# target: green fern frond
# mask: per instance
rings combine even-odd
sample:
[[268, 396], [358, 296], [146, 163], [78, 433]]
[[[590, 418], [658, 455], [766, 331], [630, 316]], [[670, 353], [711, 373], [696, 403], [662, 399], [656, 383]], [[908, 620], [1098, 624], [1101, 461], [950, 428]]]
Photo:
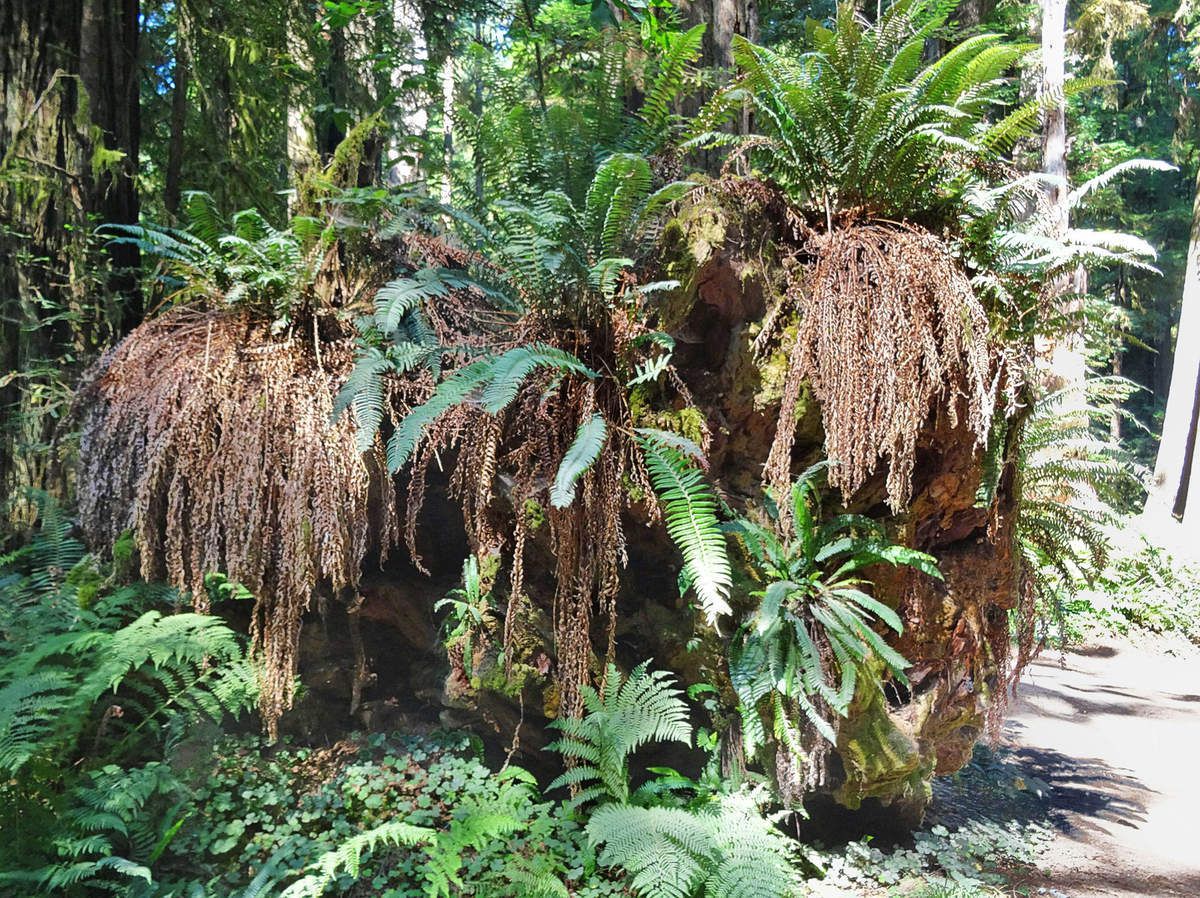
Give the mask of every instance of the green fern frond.
[[[629, 795], [628, 759], [637, 749], [650, 742], [675, 741], [690, 745], [692, 732], [686, 703], [669, 673], [649, 670], [645, 661], [623, 678], [613, 664], [608, 666], [603, 693], [585, 685], [583, 689], [586, 714], [580, 718], [559, 718], [549, 725], [560, 733], [558, 740], [547, 747], [572, 761], [585, 761], [557, 778], [548, 788], [577, 787], [592, 782], [611, 800], [626, 801]], [[584, 799], [577, 795], [575, 801], [580, 804]]]
[[573, 441], [561, 463], [550, 492], [551, 503], [556, 507], [561, 508], [567, 507], [574, 501], [577, 481], [597, 461], [607, 439], [608, 431], [607, 423], [602, 415], [596, 414], [581, 424]]
[[682, 581], [693, 587], [710, 624], [732, 611], [727, 598], [732, 585], [732, 573], [723, 534], [717, 516], [718, 502], [702, 474], [682, 451], [652, 435], [639, 433], [638, 440], [655, 493], [662, 508], [666, 529], [685, 559]]

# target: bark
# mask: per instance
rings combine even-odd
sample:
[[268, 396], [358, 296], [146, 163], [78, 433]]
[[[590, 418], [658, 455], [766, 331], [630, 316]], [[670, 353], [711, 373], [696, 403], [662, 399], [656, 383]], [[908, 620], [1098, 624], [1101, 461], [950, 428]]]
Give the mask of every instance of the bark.
[[300, 4], [298, 8], [289, 11], [287, 32], [288, 56], [298, 76], [289, 91], [286, 136], [286, 149], [289, 166], [294, 180], [298, 181], [305, 172], [318, 162], [315, 129], [311, 113], [312, 102], [311, 91], [314, 80], [315, 65], [309, 35], [313, 23], [308, 4]]
[[[687, 27], [703, 23], [706, 27], [699, 65], [714, 71], [716, 85], [724, 84], [733, 76], [735, 69], [732, 51], [733, 36], [738, 35], [754, 43], [759, 42], [759, 17], [757, 0], [680, 0], [678, 7]], [[684, 100], [680, 110], [685, 117], [694, 116], [711, 96], [711, 91], [701, 90]], [[706, 150], [699, 154], [697, 162], [714, 174], [725, 157], [725, 152]], [[752, 130], [751, 116], [747, 109], [736, 124], [730, 124], [728, 129], [745, 134]]]
[[[1052, 211], [1051, 237], [1064, 238], [1069, 228], [1066, 101], [1063, 93], [1066, 79], [1066, 48], [1067, 0], [1047, 0], [1042, 4], [1041, 39], [1043, 72], [1041, 96], [1049, 98], [1044, 115], [1042, 150], [1042, 171], [1055, 181], [1046, 188], [1048, 201]], [[1081, 382], [1086, 374], [1082, 335], [1074, 326], [1070, 332], [1044, 342], [1039, 351], [1047, 374], [1047, 385], [1054, 388]], [[1086, 275], [1079, 269], [1072, 277], [1059, 277], [1052, 286], [1053, 293], [1061, 295], [1069, 291], [1077, 295], [1086, 290]], [[1074, 315], [1082, 311], [1078, 299], [1071, 299], [1064, 308], [1064, 312]]]
[[[1175, 344], [1174, 358], [1162, 435], [1153, 478], [1144, 513], [1148, 524], [1160, 528], [1179, 520], [1195, 521], [1200, 515], [1196, 486], [1200, 479], [1196, 470], [1197, 419], [1200, 414], [1200, 176], [1198, 176], [1180, 317]], [[1186, 516], [1189, 500], [1193, 500], [1190, 518]]]
[[442, 104], [442, 138], [443, 166], [441, 192], [441, 203], [449, 205], [452, 199], [453, 174], [452, 169], [454, 147], [453, 128], [454, 116], [455, 74], [453, 54], [448, 54], [442, 65], [441, 80]]
[[96, 222], [136, 222], [139, 203], [133, 180], [137, 162], [139, 125], [137, 52], [138, 0], [0, 0], [0, 221], [0, 385], [0, 496], [17, 497], [25, 486], [51, 486], [50, 456], [30, 449], [49, 442], [73, 373], [110, 337], [134, 326], [142, 313], [133, 278], [118, 269], [137, 265], [136, 250], [127, 246], [112, 253], [115, 274], [109, 275], [88, 239]]
[[679, 6], [688, 26], [703, 23], [707, 25], [701, 64], [707, 67], [715, 67], [727, 73], [733, 70], [732, 39], [735, 34], [754, 42], [759, 40], [759, 21], [757, 0], [684, 0]]
[[176, 43], [174, 65], [167, 166], [165, 171], [164, 202], [166, 209], [173, 214], [177, 214], [180, 208], [182, 172], [191, 69], [189, 54], [186, 7], [181, 3], [177, 8]]
[[389, 149], [390, 163], [387, 180], [393, 184], [411, 183], [420, 177], [420, 169], [411, 149], [410, 139], [424, 134], [428, 126], [427, 99], [422, 92], [405, 84], [422, 76], [429, 55], [424, 33], [421, 7], [416, 0], [392, 0], [392, 28], [397, 42], [409, 42], [406, 57], [392, 69], [392, 88], [398, 113], [391, 145]]

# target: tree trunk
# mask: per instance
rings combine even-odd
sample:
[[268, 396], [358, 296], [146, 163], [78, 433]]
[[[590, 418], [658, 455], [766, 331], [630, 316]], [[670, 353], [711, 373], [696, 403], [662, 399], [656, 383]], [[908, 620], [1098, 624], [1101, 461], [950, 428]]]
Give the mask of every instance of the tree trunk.
[[132, 269], [137, 264], [136, 248], [123, 247], [111, 252], [112, 275], [97, 256], [89, 233], [96, 222], [136, 222], [139, 212], [134, 180], [138, 154], [138, 0], [0, 0], [0, 219], [6, 225], [0, 233], [0, 467], [0, 496], [19, 498], [25, 486], [53, 487], [51, 455], [37, 450], [53, 442], [53, 422], [62, 414], [75, 373], [110, 337], [132, 327], [142, 314]]
[[[1047, 0], [1042, 4], [1041, 39], [1043, 74], [1040, 92], [1047, 100], [1044, 116], [1042, 151], [1042, 171], [1054, 181], [1045, 188], [1052, 217], [1050, 237], [1062, 239], [1069, 229], [1066, 104], [1065, 100], [1067, 0]], [[1082, 382], [1086, 375], [1082, 335], [1077, 324], [1073, 324], [1068, 332], [1045, 341], [1038, 351], [1046, 373], [1047, 386], [1053, 389]], [[1051, 286], [1052, 295], [1061, 296], [1069, 291], [1077, 295], [1086, 289], [1086, 275], [1080, 270], [1073, 276], [1059, 276]], [[1062, 309], [1069, 316], [1079, 315], [1083, 307], [1077, 298], [1071, 298]]]
[[182, 188], [181, 184], [188, 103], [187, 97], [191, 74], [188, 41], [187, 14], [185, 4], [179, 4], [176, 9], [176, 40], [167, 164], [165, 173], [164, 206], [173, 215], [179, 213]]
[[314, 103], [312, 91], [315, 81], [315, 67], [310, 35], [315, 15], [307, 4], [295, 4], [289, 11], [287, 29], [288, 57], [299, 76], [290, 86], [288, 100], [286, 138], [286, 150], [290, 172], [295, 183], [302, 175], [319, 162], [315, 129], [311, 110]]
[[1194, 521], [1200, 518], [1200, 497], [1196, 496], [1200, 475], [1196, 468], [1197, 421], [1200, 416], [1200, 172], [1197, 184], [1180, 316], [1175, 345], [1174, 358], [1162, 435], [1153, 478], [1144, 513], [1147, 524], [1154, 530], [1164, 531], [1171, 523], [1187, 519]]
[[392, 70], [392, 91], [396, 98], [397, 115], [391, 144], [389, 148], [390, 166], [387, 173], [389, 183], [402, 184], [414, 182], [420, 178], [420, 166], [412, 147], [414, 138], [424, 135], [428, 127], [427, 98], [421, 90], [410, 85], [424, 74], [429, 54], [424, 32], [421, 5], [415, 0], [392, 0], [392, 29], [397, 43], [408, 43], [408, 51]]
[[452, 199], [453, 177], [452, 169], [454, 148], [453, 128], [454, 122], [455, 79], [454, 60], [453, 53], [448, 53], [442, 64], [441, 81], [442, 105], [442, 139], [443, 167], [440, 200], [445, 205], [449, 205]]

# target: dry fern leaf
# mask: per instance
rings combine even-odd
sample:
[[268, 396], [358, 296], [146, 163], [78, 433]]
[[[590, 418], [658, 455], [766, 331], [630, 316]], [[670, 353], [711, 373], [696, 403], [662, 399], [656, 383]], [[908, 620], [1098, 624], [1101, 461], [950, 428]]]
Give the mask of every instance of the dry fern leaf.
[[809, 248], [814, 256], [789, 298], [801, 312], [776, 434], [764, 471], [767, 482], [779, 489], [786, 487], [790, 474], [796, 403], [806, 380], [821, 405], [830, 467], [829, 480], [848, 500], [886, 459], [888, 504], [895, 513], [901, 511], [909, 500], [917, 439], [935, 409], [942, 409], [953, 418], [965, 407], [967, 425], [984, 445], [996, 398], [990, 374], [995, 367], [986, 314], [961, 268], [940, 239], [919, 227], [872, 223], [838, 228], [811, 239]]
[[398, 535], [393, 479], [387, 476], [379, 445], [363, 455], [356, 447], [354, 428], [348, 413], [333, 419], [333, 396], [351, 368], [352, 343], [340, 335], [315, 346], [312, 339], [272, 337], [267, 327], [243, 314], [177, 309], [140, 325], [104, 358], [81, 399], [84, 410], [79, 478], [80, 514], [86, 533], [96, 542], [112, 541], [123, 530], [132, 529], [140, 552], [142, 575], [191, 590], [199, 611], [206, 605], [205, 575], [220, 570], [256, 595], [251, 636], [263, 663], [262, 714], [270, 734], [291, 702], [301, 619], [316, 589], [337, 593], [357, 586], [364, 557], [373, 549], [385, 554]]

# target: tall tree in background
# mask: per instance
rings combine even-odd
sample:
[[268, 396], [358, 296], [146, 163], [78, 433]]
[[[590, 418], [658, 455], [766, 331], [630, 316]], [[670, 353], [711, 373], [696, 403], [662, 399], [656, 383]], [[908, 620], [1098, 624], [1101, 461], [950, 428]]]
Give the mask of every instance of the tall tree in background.
[[1174, 521], [1189, 523], [1200, 522], [1200, 472], [1197, 468], [1197, 428], [1200, 417], [1200, 179], [1198, 179], [1183, 296], [1175, 347], [1174, 364], [1163, 429], [1155, 470], [1145, 509], [1146, 521], [1161, 532]]
[[137, 323], [142, 312], [133, 281], [120, 271], [137, 264], [136, 249], [115, 249], [111, 269], [93, 255], [91, 232], [96, 221], [135, 222], [139, 216], [135, 180], [139, 151], [138, 0], [0, 0], [0, 72], [3, 113], [0, 123], [0, 420], [0, 496], [18, 496], [22, 486], [46, 486], [48, 454], [37, 450], [50, 442], [55, 418], [63, 412], [75, 368], [113, 336]]
[[[1045, 0], [1041, 5], [1041, 48], [1042, 76], [1040, 91], [1045, 100], [1042, 142], [1042, 172], [1050, 179], [1046, 187], [1046, 198], [1053, 220], [1051, 236], [1062, 239], [1070, 227], [1070, 212], [1068, 199], [1066, 82], [1067, 0]], [[1082, 382], [1086, 374], [1082, 337], [1076, 321], [1072, 320], [1067, 330], [1058, 337], [1047, 340], [1041, 351], [1051, 386], [1056, 387]], [[1062, 277], [1048, 288], [1058, 296], [1073, 296], [1064, 305], [1064, 311], [1073, 320], [1082, 306], [1076, 296], [1087, 289], [1077, 273], [1074, 284], [1069, 276]]]

